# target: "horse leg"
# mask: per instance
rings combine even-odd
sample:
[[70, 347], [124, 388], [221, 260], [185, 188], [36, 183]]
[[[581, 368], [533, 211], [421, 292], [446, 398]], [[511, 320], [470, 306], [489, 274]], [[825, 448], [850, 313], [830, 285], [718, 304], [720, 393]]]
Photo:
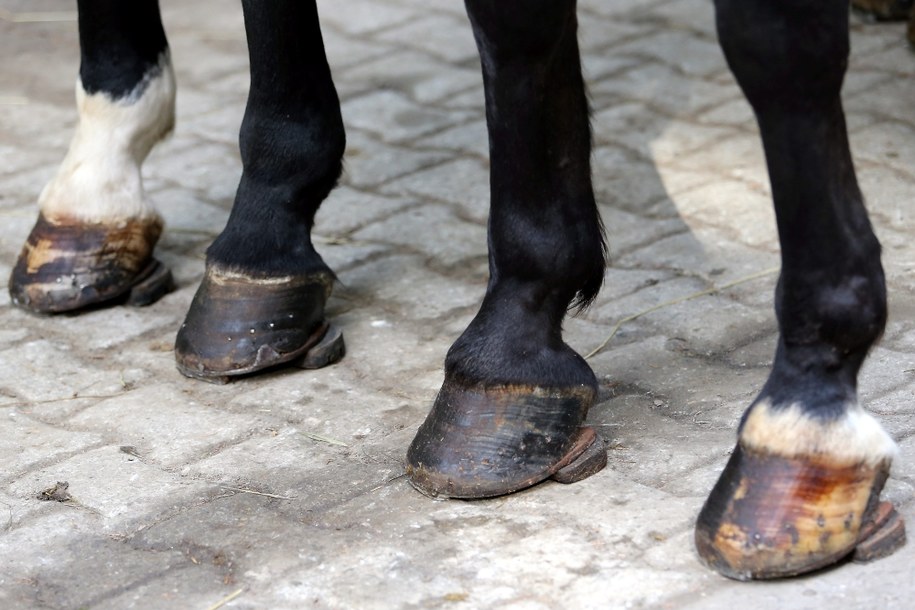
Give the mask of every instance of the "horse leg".
[[552, 476], [577, 459], [565, 475], [579, 479], [600, 469], [606, 462], [606, 452], [590, 428], [580, 428], [597, 393], [596, 377], [584, 360], [562, 341], [561, 325], [570, 303], [582, 307], [595, 297], [602, 283], [605, 260], [603, 235], [590, 180], [590, 130], [576, 34], [575, 0], [543, 0], [525, 3], [522, 11], [517, 2], [465, 1], [480, 54], [483, 71], [491, 158], [491, 210], [489, 224], [490, 280], [480, 310], [446, 356], [444, 384], [428, 416], [409, 448], [406, 465], [413, 485], [428, 495], [471, 498], [505, 494], [527, 487]]
[[342, 356], [342, 336], [324, 321], [324, 307], [335, 277], [313, 247], [310, 234], [316, 210], [339, 179], [345, 138], [339, 103], [325, 55], [315, 2], [284, 0], [242, 0], [251, 68], [251, 86], [239, 137], [243, 171], [228, 223], [207, 251], [206, 272], [176, 339], [176, 355], [179, 371], [191, 377], [220, 380], [308, 356], [306, 367], [322, 366]]
[[76, 92], [79, 122], [64, 162], [39, 197], [39, 217], [12, 272], [9, 288], [14, 305], [39, 313], [72, 311], [127, 295], [133, 304], [149, 304], [171, 288], [171, 274], [151, 256], [162, 229], [162, 220], [143, 192], [140, 167], [153, 146], [174, 127], [175, 86], [166, 38], [161, 24], [157, 0], [140, 0], [128, 4], [114, 0], [82, 0], [78, 1], [81, 60]]
[[782, 251], [782, 268], [775, 299], [780, 335], [769, 379], [742, 419], [735, 451], [697, 519], [696, 543], [703, 560], [725, 575], [738, 579], [779, 577], [804, 573], [835, 562], [863, 544], [872, 555], [875, 543], [863, 540], [886, 524], [878, 539], [886, 553], [905, 540], [901, 521], [878, 499], [896, 449], [893, 440], [857, 402], [857, 373], [867, 353], [884, 328], [887, 312], [879, 243], [873, 233], [855, 177], [839, 94], [848, 56], [848, 1], [716, 0], [719, 37], [730, 66], [757, 116], [767, 160]]

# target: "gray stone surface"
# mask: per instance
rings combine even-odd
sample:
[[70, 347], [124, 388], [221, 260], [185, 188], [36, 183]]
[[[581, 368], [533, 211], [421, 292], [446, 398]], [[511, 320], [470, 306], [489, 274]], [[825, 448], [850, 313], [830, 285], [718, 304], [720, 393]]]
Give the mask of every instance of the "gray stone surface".
[[[203, 251], [226, 220], [241, 166], [235, 144], [248, 82], [242, 13], [236, 2], [162, 0], [179, 86], [177, 129], [144, 165], [146, 186], [169, 223], [158, 253], [174, 270], [179, 289], [148, 309], [97, 310], [78, 316], [39, 318], [12, 308], [5, 289], [0, 299], [0, 608], [233, 608], [697, 608], [911, 608], [915, 543], [871, 566], [849, 564], [799, 580], [739, 585], [702, 568], [690, 542], [694, 518], [733, 445], [735, 423], [765, 378], [774, 345], [773, 272], [688, 301], [688, 296], [770, 270], [779, 263], [769, 189], [755, 125], [716, 45], [711, 3], [701, 0], [581, 0], [581, 40], [594, 110], [594, 176], [613, 256], [606, 288], [590, 310], [566, 323], [568, 342], [584, 353], [598, 346], [620, 319], [661, 306], [622, 325], [604, 350], [590, 360], [603, 386], [590, 418], [609, 440], [609, 465], [602, 473], [570, 487], [547, 483], [511, 497], [480, 502], [432, 501], [413, 491], [401, 475], [404, 451], [441, 383], [443, 355], [475, 311], [486, 282], [487, 152], [480, 73], [466, 16], [457, 0], [321, 0], [319, 9], [348, 127], [347, 173], [319, 214], [315, 241], [340, 278], [330, 311], [345, 332], [350, 353], [339, 365], [318, 371], [285, 370], [220, 387], [187, 380], [175, 371], [170, 345], [203, 271]], [[902, 449], [886, 493], [915, 524], [915, 413], [915, 211], [915, 117], [912, 110], [915, 57], [905, 46], [902, 25], [867, 25], [855, 18], [846, 98], [854, 157], [884, 251], [892, 312], [885, 339], [862, 372], [862, 401], [882, 417]], [[62, 157], [75, 121], [72, 93], [78, 60], [74, 3], [61, 0], [0, 0], [0, 281], [4, 281], [34, 219], [37, 194]], [[68, 481], [73, 500], [65, 504], [35, 499], [58, 481]]]

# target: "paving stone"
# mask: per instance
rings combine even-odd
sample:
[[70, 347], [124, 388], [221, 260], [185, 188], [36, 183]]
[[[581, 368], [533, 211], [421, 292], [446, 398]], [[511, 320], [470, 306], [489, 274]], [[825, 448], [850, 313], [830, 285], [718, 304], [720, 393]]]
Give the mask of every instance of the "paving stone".
[[755, 123], [755, 118], [752, 108], [744, 97], [734, 97], [716, 105], [710, 106], [699, 113], [696, 118], [703, 123], [741, 127]]
[[[372, 189], [398, 179], [400, 177], [439, 164], [449, 157], [444, 153], [432, 151], [418, 151], [408, 147], [386, 144], [366, 133], [358, 130], [350, 130], [347, 139], [347, 148], [344, 157], [344, 172], [343, 182], [357, 188]], [[327, 205], [333, 205], [331, 199]], [[343, 216], [341, 213], [333, 216]]]
[[418, 195], [455, 204], [461, 211], [462, 216], [480, 223], [486, 223], [488, 219], [490, 195], [489, 190], [489, 179], [486, 165], [475, 159], [460, 159], [415, 173], [388, 184], [384, 189], [384, 193]]
[[407, 20], [417, 14], [417, 10], [413, 6], [409, 8], [395, 5], [391, 3], [380, 3], [367, 0], [353, 0], [345, 6], [330, 1], [324, 0], [319, 7], [320, 16], [331, 26], [351, 34], [364, 35], [369, 32], [390, 28]]
[[612, 3], [601, 2], [600, 0], [587, 0], [582, 3], [582, 8], [590, 13], [598, 14], [603, 17], [616, 17], [621, 20], [627, 16], [634, 20], [638, 21], [648, 14], [654, 6], [664, 4], [667, 0], [653, 0], [649, 2], [641, 2], [637, 0], [622, 0]]
[[[630, 54], [655, 58], [672, 66], [683, 73], [696, 77], [704, 77], [727, 69], [723, 54], [715, 42], [680, 29], [662, 29], [655, 34], [641, 37], [621, 46], [614, 47], [614, 52], [622, 54]], [[704, 3], [703, 8], [708, 11], [709, 21], [713, 21], [709, 5]]]
[[681, 232], [663, 238], [651, 245], [626, 254], [617, 259], [616, 264], [623, 267], [654, 268], [664, 268], [678, 270], [688, 269], [694, 273], [707, 276], [717, 272], [739, 278], [771, 270], [779, 266], [779, 257], [774, 253], [763, 253], [728, 242], [727, 237], [707, 227], [689, 232]]
[[106, 350], [136, 339], [155, 329], [174, 326], [171, 316], [154, 310], [131, 308], [121, 308], [116, 310], [89, 312], [85, 316], [73, 317], [62, 317], [55, 319], [54, 331], [64, 336], [76, 337], [87, 322], [94, 324], [92, 335], [81, 340], [72, 342], [73, 348], [89, 358], [96, 358]]
[[169, 510], [200, 498], [204, 493], [204, 487], [191, 481], [182, 480], [178, 475], [165, 472], [122, 450], [116, 444], [96, 448], [92, 448], [67, 460], [38, 468], [20, 477], [9, 485], [10, 495], [31, 499], [36, 506], [41, 501], [35, 497], [42, 491], [52, 487], [59, 481], [70, 483], [66, 491], [73, 499], [68, 504], [60, 502], [48, 503], [44, 515], [55, 511], [78, 511], [91, 530], [112, 534], [128, 533], [133, 527], [142, 527], [149, 518], [147, 511], [151, 506], [158, 505], [159, 510]]
[[[419, 139], [414, 143], [420, 146], [435, 149], [448, 149], [467, 154], [474, 154], [483, 159], [488, 160], [489, 148], [488, 135], [484, 118], [468, 124], [460, 125]], [[482, 108], [483, 98], [478, 101]]]
[[440, 105], [444, 108], [451, 108], [476, 112], [480, 111], [484, 104], [484, 92], [476, 88], [469, 88], [462, 92], [456, 93], [445, 100], [441, 100]]
[[[604, 436], [609, 445], [608, 467], [621, 475], [645, 485], [680, 496], [699, 496], [712, 488], [683, 486], [683, 479], [710, 464], [719, 472], [723, 465], [720, 458], [733, 447], [734, 433], [733, 427], [713, 427], [704, 417], [702, 401], [707, 397], [699, 396], [653, 396], [638, 392], [622, 390], [609, 400], [595, 407], [590, 414], [590, 418]], [[732, 418], [731, 425], [737, 422]]]
[[424, 106], [447, 97], [452, 94], [469, 88], [482, 86], [482, 76], [479, 68], [454, 67], [411, 50], [403, 50], [385, 54], [377, 59], [340, 71], [338, 81], [344, 84], [358, 82], [357, 90], [366, 91], [388, 90], [397, 91]]
[[[596, 106], [603, 107], [608, 103], [632, 100], [647, 100], [650, 107], [666, 116], [681, 116], [688, 117], [705, 108], [720, 103], [722, 99], [734, 98], [738, 95], [730, 84], [720, 84], [709, 81], [695, 81], [681, 74], [673, 67], [659, 63], [640, 63], [616, 76], [601, 79], [588, 88]], [[613, 49], [610, 53], [617, 53], [617, 49]]]
[[[350, 271], [341, 278], [349, 287], [376, 295], [379, 299], [393, 301], [406, 306], [410, 316], [420, 319], [437, 317], [452, 311], [475, 305], [481, 297], [484, 286], [475, 287], [448, 281], [441, 275], [423, 268], [421, 258], [414, 256], [393, 256], [369, 263]], [[417, 294], [407, 289], [414, 285], [420, 285], [424, 288]]]
[[60, 160], [60, 152], [55, 146], [42, 149], [37, 147], [24, 151], [17, 147], [0, 144], [0, 158], [5, 163], [0, 179], [4, 179], [12, 175], [29, 171], [37, 167], [54, 163]]
[[762, 185], [767, 185], [768, 181], [765, 174], [765, 160], [761, 143], [758, 136], [754, 133], [739, 132], [733, 129], [723, 139], [707, 141], [701, 152], [695, 151], [690, 154], [681, 155], [670, 161], [683, 170], [694, 170], [699, 171], [706, 170], [710, 167], [714, 167], [724, 175], [739, 178], [744, 177], [746, 172], [750, 172], [757, 178], [756, 182]]
[[[37, 216], [37, 202], [39, 194], [44, 186], [54, 176], [54, 169], [42, 167], [27, 170], [4, 179], [4, 184], [9, 184], [9, 190], [0, 195], [0, 201], [3, 205], [4, 221], [11, 232], [15, 230], [16, 234], [22, 232], [23, 241], [34, 223]], [[19, 225], [25, 226], [20, 232]]]
[[677, 208], [685, 223], [691, 227], [695, 226], [712, 227], [729, 234], [730, 241], [744, 244], [750, 247], [772, 247], [777, 242], [777, 231], [775, 223], [775, 215], [768, 193], [758, 193], [748, 188], [746, 184], [730, 181], [719, 181], [713, 186], [707, 185], [682, 194], [677, 199]]
[[867, 400], [879, 392], [884, 392], [912, 385], [912, 372], [915, 368], [915, 354], [908, 352], [899, 352], [889, 349], [885, 346], [879, 345], [872, 350], [869, 358], [862, 367], [859, 377], [859, 394], [863, 400]]
[[233, 104], [226, 103], [212, 108], [208, 111], [195, 117], [193, 121], [182, 126], [182, 130], [198, 140], [215, 142], [225, 144], [233, 147], [237, 145], [239, 131], [244, 113], [244, 105], [240, 100]]
[[470, 115], [457, 111], [444, 112], [433, 107], [421, 105], [413, 102], [393, 91], [380, 90], [350, 99], [342, 103], [342, 113], [346, 124], [367, 131], [384, 141], [394, 143], [415, 138], [437, 130], [443, 129], [467, 120]]
[[[69, 399], [86, 388], [91, 388], [104, 381], [111, 375], [106, 371], [92, 366], [92, 361], [86, 359], [83, 354], [74, 354], [73, 346], [37, 337], [33, 333], [27, 341], [18, 343], [15, 350], [0, 352], [0, 370], [3, 370], [5, 385], [14, 380], [18, 380], [15, 386], [16, 396], [30, 404], [45, 401], [53, 401]], [[22, 324], [27, 314], [17, 312], [4, 316], [6, 324]], [[35, 326], [29, 324], [30, 332], [35, 333]], [[6, 313], [10, 314], [11, 307], [7, 305]]]
[[[652, 34], [658, 30], [658, 25], [654, 20], [628, 19], [600, 19], [590, 18], [589, 14], [602, 9], [595, 7], [584, 9], [579, 20], [579, 42], [580, 48], [587, 52], [603, 51], [619, 55], [614, 48], [631, 42]], [[626, 4], [613, 3], [611, 9], [625, 7]], [[638, 8], [629, 8], [633, 12], [638, 12]]]
[[319, 209], [316, 219], [315, 231], [317, 235], [332, 238], [347, 235], [377, 220], [387, 218], [412, 204], [399, 198], [387, 197], [354, 189], [347, 186], [339, 186]]
[[890, 168], [905, 175], [911, 176], [911, 168], [906, 160], [915, 150], [915, 125], [897, 122], [882, 122], [856, 132], [851, 142], [852, 148], [857, 151], [856, 158], [860, 160]]
[[611, 260], [617, 260], [628, 253], [650, 245], [664, 237], [686, 232], [688, 228], [680, 217], [648, 221], [642, 216], [629, 213], [625, 210], [610, 205], [600, 206], [601, 216], [605, 225], [606, 238]]
[[[450, 345], [469, 322], [476, 309], [472, 305], [463, 312], [451, 312], [442, 320], [428, 320], [436, 311], [423, 310], [405, 319], [399, 315], [394, 315], [390, 308], [378, 303], [365, 308], [366, 318], [341, 317], [341, 323], [345, 324], [347, 340], [352, 346], [352, 361], [346, 366], [353, 371], [354, 378], [352, 387], [367, 384], [394, 396], [418, 398], [419, 406], [427, 409], [441, 384], [444, 357]], [[392, 345], [404, 345], [393, 358], [390, 351]], [[478, 297], [482, 296], [484, 288], [480, 286], [477, 292], [469, 291]], [[453, 327], [447, 324], [455, 318]], [[429, 300], [435, 299], [436, 295], [429, 295]]]
[[[487, 255], [486, 238], [486, 229], [476, 224], [463, 221], [454, 215], [447, 207], [439, 205], [426, 205], [414, 207], [363, 229], [354, 234], [354, 239], [380, 241], [407, 247], [417, 248], [437, 265], [454, 266], [469, 258], [485, 259]], [[417, 242], [417, 236], [424, 235], [429, 239], [426, 243]]]
[[[611, 388], [636, 388], [645, 393], [651, 392], [651, 404], [657, 406], [674, 405], [670, 413], [680, 419], [691, 421], [702, 429], [720, 427], [732, 430], [743, 409], [750, 404], [767, 377], [768, 369], [736, 369], [710, 363], [701, 366], [692, 361], [689, 354], [676, 349], [677, 344], [655, 336], [644, 339], [640, 338], [604, 350], [589, 360], [599, 378]], [[702, 385], [697, 385], [696, 380], [702, 378]]]
[[4, 466], [4, 479], [38, 464], [52, 461], [63, 455], [73, 454], [98, 444], [101, 439], [97, 434], [75, 432], [47, 425], [32, 419], [18, 410], [14, 409], [5, 412], [0, 418], [0, 461]]
[[[401, 26], [392, 28], [378, 34], [375, 38], [392, 44], [408, 46], [421, 52], [454, 64], [471, 63], [477, 59], [478, 55], [469, 21], [464, 13], [458, 19], [451, 15], [433, 14], [410, 21]], [[430, 31], [442, 32], [440, 36], [428, 37]], [[449, 74], [448, 79], [453, 80], [453, 76]]]
[[[222, 557], [205, 554], [205, 550], [187, 542], [175, 548], [139, 548], [129, 542], [103, 535], [97, 531], [82, 527], [82, 537], [67, 544], [66, 553], [79, 559], [74, 563], [60, 563], [47, 567], [49, 550], [58, 553], [65, 549], [51, 540], [46, 540], [36, 528], [31, 528], [33, 550], [21, 555], [15, 565], [5, 567], [6, 583], [1, 582], [0, 599], [13, 608], [57, 607], [126, 608], [165, 608], [187, 603], [201, 607], [218, 602], [232, 591], [231, 583], [224, 583], [226, 572]], [[53, 531], [55, 524], [46, 519], [41, 524]], [[78, 509], [64, 509], [75, 515], [79, 514]]]
[[[242, 440], [258, 427], [257, 416], [231, 414], [196, 402], [167, 384], [151, 384], [103, 401], [70, 419], [69, 424], [76, 429], [102, 432], [122, 445], [135, 447], [141, 456], [167, 468], [178, 467], [191, 458], [214, 450], [223, 445]], [[128, 414], [126, 423], [118, 420], [117, 414]], [[173, 425], [177, 418], [183, 423], [179, 428]], [[149, 409], [152, 399], [157, 406]]]
[[[185, 233], [198, 236], [211, 240], [218, 234], [225, 225], [228, 218], [228, 213], [224, 206], [211, 204], [201, 200], [186, 189], [175, 186], [167, 187], [150, 193], [150, 197], [165, 221], [166, 233]], [[210, 196], [210, 200], [219, 198]]]
[[[391, 52], [390, 45], [380, 43], [374, 39], [369, 39], [337, 30], [331, 27], [323, 27], [322, 36], [325, 46], [325, 50], [332, 73], [335, 75], [348, 66], [357, 65], [385, 54]], [[327, 3], [323, 2], [319, 8], [319, 18], [323, 15]]]
[[[241, 165], [236, 146], [237, 138], [237, 128], [227, 129], [217, 127], [219, 142], [199, 142], [199, 134], [179, 134], [172, 140], [166, 141], [161, 149], [152, 153], [146, 167], [147, 187], [153, 196], [161, 189], [156, 180], [167, 180], [167, 186], [172, 187], [179, 185], [184, 192], [184, 207], [191, 209], [190, 219], [196, 215], [193, 209], [195, 202], [205, 197], [206, 203], [215, 204], [228, 212], [231, 207], [241, 174]], [[215, 219], [212, 230], [217, 231], [223, 228]], [[236, 109], [228, 112], [237, 112], [240, 123], [241, 109]]]
[[861, 189], [864, 194], [869, 216], [876, 218], [877, 232], [887, 229], [892, 229], [904, 234], [911, 233], [915, 228], [915, 211], [907, 204], [909, 193], [906, 188], [906, 182], [901, 177], [898, 172], [881, 166], [869, 167], [866, 172], [862, 172], [859, 182]]

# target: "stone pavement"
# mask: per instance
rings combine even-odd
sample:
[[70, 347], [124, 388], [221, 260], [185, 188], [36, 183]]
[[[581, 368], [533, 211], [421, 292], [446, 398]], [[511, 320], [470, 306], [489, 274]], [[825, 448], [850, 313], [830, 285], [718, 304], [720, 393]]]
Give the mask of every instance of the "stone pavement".
[[[348, 129], [345, 178], [318, 215], [316, 244], [341, 279], [329, 311], [345, 331], [349, 353], [339, 365], [313, 372], [285, 370], [219, 387], [185, 379], [176, 372], [171, 351], [174, 335], [203, 272], [203, 252], [226, 219], [241, 168], [235, 141], [246, 98], [247, 64], [241, 11], [236, 2], [162, 0], [179, 84], [177, 129], [145, 165], [146, 187], [169, 223], [158, 253], [174, 270], [179, 289], [148, 309], [117, 308], [43, 319], [12, 308], [4, 287], [0, 312], [0, 608], [26, 608], [430, 608], [870, 608], [911, 608], [915, 543], [875, 565], [847, 565], [796, 581], [740, 585], [701, 567], [691, 543], [693, 519], [731, 450], [738, 418], [765, 378], [776, 338], [771, 299], [778, 256], [767, 180], [755, 125], [716, 44], [711, 3], [701, 0], [583, 0], [581, 38], [593, 106], [595, 183], [614, 258], [595, 306], [566, 324], [568, 341], [584, 354], [599, 346], [623, 320], [605, 348], [590, 359], [603, 387], [590, 419], [609, 439], [609, 468], [572, 487], [548, 483], [508, 498], [473, 502], [429, 500], [412, 490], [402, 475], [402, 456], [441, 383], [444, 353], [474, 313], [486, 280], [487, 148], [478, 60], [462, 5], [456, 0], [322, 0], [325, 37]], [[891, 290], [891, 320], [863, 373], [860, 394], [900, 443], [901, 454], [886, 492], [913, 526], [915, 349], [915, 128], [915, 58], [904, 43], [903, 25], [866, 25], [855, 17], [851, 66], [845, 90], [853, 151], [879, 236]], [[4, 281], [32, 223], [38, 193], [62, 158], [74, 124], [73, 87], [78, 61], [74, 3], [61, 0], [0, 0], [0, 278]], [[70, 502], [39, 501], [36, 495], [66, 480]]]

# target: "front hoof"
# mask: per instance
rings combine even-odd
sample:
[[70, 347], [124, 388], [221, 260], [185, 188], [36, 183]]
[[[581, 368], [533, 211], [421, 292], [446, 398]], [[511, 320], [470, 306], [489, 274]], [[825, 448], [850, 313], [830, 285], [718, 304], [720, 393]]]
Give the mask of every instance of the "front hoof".
[[115, 224], [87, 223], [72, 221], [50, 221], [40, 213], [13, 270], [9, 285], [12, 302], [17, 306], [33, 312], [46, 314], [73, 311], [105, 303], [125, 296], [131, 304], [147, 305], [172, 289], [171, 275], [151, 254], [162, 229], [159, 219], [130, 220]]
[[308, 368], [327, 365], [341, 358], [344, 351], [342, 334], [324, 320], [324, 306], [331, 291], [333, 276], [326, 272], [302, 276], [270, 277], [252, 277], [229, 271], [210, 265], [178, 333], [175, 348], [177, 367], [185, 376], [211, 381], [227, 381], [229, 377], [252, 373], [298, 359]]
[[406, 467], [412, 485], [423, 493], [434, 497], [481, 498], [503, 495], [529, 487], [561, 472], [558, 478], [567, 482], [579, 480], [600, 470], [607, 463], [603, 444], [591, 428], [580, 428], [596, 395], [595, 388], [586, 385], [570, 388], [547, 388], [524, 386], [487, 387], [446, 378], [432, 409], [408, 450]]
[[864, 546], [862, 559], [873, 558], [904, 544], [904, 529], [898, 516], [894, 520], [879, 517], [879, 496], [889, 471], [889, 461], [885, 460], [872, 465], [865, 462], [837, 463], [824, 456], [784, 457], [738, 445], [698, 518], [695, 539], [700, 558], [708, 565], [725, 576], [739, 580], [779, 578], [806, 573], [835, 563], [852, 553], [859, 544]]

